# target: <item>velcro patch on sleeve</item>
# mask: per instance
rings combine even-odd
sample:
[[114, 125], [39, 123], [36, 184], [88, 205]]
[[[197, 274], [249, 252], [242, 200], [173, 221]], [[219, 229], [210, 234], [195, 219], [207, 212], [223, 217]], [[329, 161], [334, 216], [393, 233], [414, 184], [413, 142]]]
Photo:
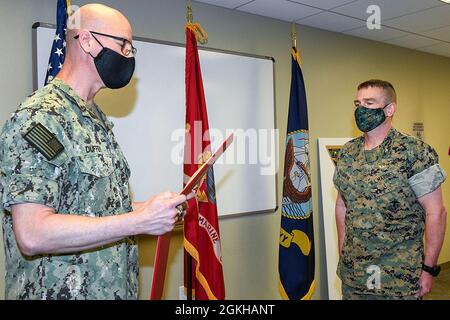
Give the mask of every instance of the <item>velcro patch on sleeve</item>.
[[24, 139], [28, 142], [37, 150], [48, 160], [53, 160], [57, 156], [64, 150], [63, 146], [51, 132], [40, 123], [38, 123], [28, 130], [28, 132], [24, 135]]

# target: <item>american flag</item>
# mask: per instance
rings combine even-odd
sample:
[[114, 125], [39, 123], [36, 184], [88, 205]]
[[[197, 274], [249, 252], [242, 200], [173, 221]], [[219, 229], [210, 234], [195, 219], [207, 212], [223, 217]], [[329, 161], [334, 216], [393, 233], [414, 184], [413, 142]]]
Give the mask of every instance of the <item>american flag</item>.
[[69, 13], [68, 9], [70, 6], [70, 0], [58, 0], [57, 7], [57, 24], [55, 36], [52, 47], [45, 81], [45, 85], [47, 84], [58, 74], [62, 67], [65, 59], [66, 43], [67, 19], [68, 21]]

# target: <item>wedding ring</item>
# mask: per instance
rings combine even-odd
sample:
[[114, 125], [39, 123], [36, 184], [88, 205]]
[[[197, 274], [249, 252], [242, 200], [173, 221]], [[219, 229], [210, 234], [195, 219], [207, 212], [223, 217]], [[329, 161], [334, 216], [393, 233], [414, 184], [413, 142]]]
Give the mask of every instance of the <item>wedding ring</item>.
[[177, 208], [178, 212], [177, 215], [178, 219], [182, 219], [181, 218], [183, 215], [183, 210], [178, 207]]
[[187, 203], [186, 202], [181, 204], [177, 206], [176, 205], [177, 212], [178, 210], [177, 216], [179, 220], [183, 219], [186, 212], [187, 207]]

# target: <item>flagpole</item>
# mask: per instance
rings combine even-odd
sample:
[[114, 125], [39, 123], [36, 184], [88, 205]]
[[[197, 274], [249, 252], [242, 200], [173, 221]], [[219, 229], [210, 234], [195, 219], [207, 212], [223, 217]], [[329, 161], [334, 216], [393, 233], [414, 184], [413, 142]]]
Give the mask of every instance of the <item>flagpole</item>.
[[188, 1], [187, 10], [187, 15], [186, 17], [187, 23], [193, 23], [193, 18], [192, 5], [192, 1], [190, 0]]
[[297, 47], [297, 36], [296, 25], [294, 21], [292, 24], [291, 31], [291, 35], [292, 47], [295, 48]]
[[[188, 300], [193, 300], [192, 297], [192, 285], [193, 287], [192, 278], [192, 264], [193, 260], [191, 255], [185, 250], [186, 258], [186, 262], [187, 266], [186, 267], [185, 277], [187, 277], [186, 282], [187, 291], [186, 298]], [[189, 0], [188, 2], [187, 9], [187, 14], [186, 19], [188, 24], [193, 22], [192, 3], [193, 2]]]

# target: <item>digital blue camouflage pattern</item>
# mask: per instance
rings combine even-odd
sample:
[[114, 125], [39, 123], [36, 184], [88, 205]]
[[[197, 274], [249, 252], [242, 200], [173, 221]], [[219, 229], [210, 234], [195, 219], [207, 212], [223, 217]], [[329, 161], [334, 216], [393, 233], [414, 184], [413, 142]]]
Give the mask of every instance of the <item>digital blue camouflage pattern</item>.
[[[439, 187], [445, 179], [445, 174], [438, 163], [438, 156], [434, 149], [419, 139], [401, 133], [393, 128], [381, 145], [372, 150], [364, 151], [364, 137], [356, 138], [344, 145], [339, 154], [333, 182], [341, 194], [347, 209], [345, 220], [345, 237], [338, 267], [338, 274], [344, 285], [350, 287], [355, 293], [367, 295], [398, 297], [414, 296], [419, 290], [419, 281], [424, 254], [423, 240], [425, 223], [425, 213], [415, 192], [420, 196], [430, 193]], [[373, 270], [380, 270], [379, 286], [372, 283]], [[416, 185], [410, 184], [416, 181]]]
[[[136, 240], [132, 237], [92, 250], [72, 254], [28, 256], [22, 255], [16, 242], [10, 210], [11, 205], [23, 203], [37, 203], [53, 208], [57, 214], [63, 214], [96, 217], [102, 217], [126, 213], [132, 211], [128, 182], [130, 175], [129, 167], [113, 135], [112, 124], [96, 105], [88, 105], [68, 86], [56, 77], [49, 85], [37, 91], [24, 102], [6, 123], [0, 138], [0, 192], [4, 214], [3, 223], [4, 245], [6, 261], [6, 299], [137, 299], [138, 258]], [[51, 132], [64, 147], [64, 151], [52, 159], [48, 160], [22, 137], [36, 124], [40, 124]]]

